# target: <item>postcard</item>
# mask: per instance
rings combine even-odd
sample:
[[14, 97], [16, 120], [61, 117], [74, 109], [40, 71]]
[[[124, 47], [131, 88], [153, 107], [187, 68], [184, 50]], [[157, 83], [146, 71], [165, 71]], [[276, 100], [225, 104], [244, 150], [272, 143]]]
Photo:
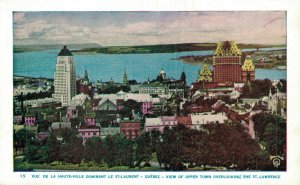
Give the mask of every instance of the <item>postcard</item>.
[[[6, 144], [6, 162], [1, 165], [1, 169], [7, 164], [10, 170], [2, 174], [0, 183], [7, 184], [39, 183], [44, 184], [57, 183], [146, 184], [169, 183], [214, 184], [231, 183], [262, 183], [281, 184], [289, 180], [289, 184], [297, 184], [299, 179], [293, 170], [299, 163], [299, 151], [294, 148], [299, 144], [299, 138], [295, 135], [298, 128], [295, 118], [297, 86], [293, 87], [297, 74], [291, 61], [296, 54], [290, 48], [297, 48], [299, 43], [291, 43], [288, 39], [295, 25], [290, 26], [295, 7], [255, 9], [232, 8], [208, 10], [202, 9], [138, 9], [122, 10], [110, 8], [103, 10], [86, 9], [58, 10], [46, 9], [42, 11], [16, 8], [14, 4], [9, 12], [11, 44], [8, 48], [11, 54], [4, 63], [12, 69], [8, 75], [11, 80], [6, 87], [11, 87], [2, 109], [7, 112], [1, 127], [9, 127], [0, 139], [9, 138], [11, 142]], [[3, 85], [3, 94], [7, 95]]]

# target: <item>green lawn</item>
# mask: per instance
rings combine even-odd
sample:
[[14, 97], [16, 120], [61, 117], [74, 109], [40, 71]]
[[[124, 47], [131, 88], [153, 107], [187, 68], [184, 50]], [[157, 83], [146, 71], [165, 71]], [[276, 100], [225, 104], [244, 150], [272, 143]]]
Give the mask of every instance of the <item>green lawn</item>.
[[56, 170], [77, 171], [156, 171], [161, 170], [161, 169], [153, 167], [148, 167], [140, 168], [136, 167], [134, 168], [130, 168], [126, 166], [117, 166], [109, 168], [106, 164], [101, 166], [93, 164], [94, 165], [89, 165], [85, 163], [80, 164], [59, 164], [58, 162], [54, 162], [49, 164], [32, 164], [27, 162], [23, 162], [23, 157], [15, 157], [14, 162], [14, 170], [17, 171], [32, 171], [33, 169], [46, 170], [44, 171], [51, 170]]

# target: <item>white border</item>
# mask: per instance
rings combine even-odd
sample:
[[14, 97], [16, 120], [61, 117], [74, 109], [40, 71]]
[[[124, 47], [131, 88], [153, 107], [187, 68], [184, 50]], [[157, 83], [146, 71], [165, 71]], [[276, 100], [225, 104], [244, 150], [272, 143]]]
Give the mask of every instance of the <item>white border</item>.
[[[300, 118], [298, 108], [300, 104], [299, 97], [300, 93], [299, 83], [300, 85], [300, 59], [299, 55], [300, 51], [300, 30], [300, 3], [296, 0], [253, 0], [249, 1], [235, 0], [216, 0], [212, 1], [198, 0], [158, 0], [154, 1], [146, 0], [111, 0], [107, 1], [91, 0], [54, 0], [50, 1], [34, 0], [0, 0], [0, 184], [64, 184], [68, 183], [77, 184], [126, 184], [130, 185], [135, 184], [181, 184], [185, 183], [194, 184], [230, 184], [234, 183], [243, 184], [300, 184], [299, 168], [300, 166], [300, 155], [299, 151], [300, 141]], [[221, 10], [225, 11], [240, 10], [278, 10], [287, 11], [287, 32], [288, 74], [287, 78], [288, 84], [288, 121], [287, 125], [288, 137], [288, 157], [287, 172], [271, 173], [272, 174], [281, 174], [281, 180], [229, 180], [214, 180], [186, 179], [182, 180], [152, 179], [147, 180], [115, 179], [111, 180], [107, 179], [57, 179], [53, 180], [41, 179], [35, 180], [28, 177], [24, 180], [19, 177], [20, 173], [13, 172], [12, 129], [12, 110], [13, 76], [12, 53], [13, 49], [12, 42], [12, 11], [66, 11], [190, 11], [213, 10], [217, 11]], [[178, 172], [175, 174], [195, 174], [195, 172]], [[230, 174], [254, 174], [246, 172], [233, 172]], [[153, 172], [137, 172], [140, 174], [156, 174]], [[205, 174], [215, 174], [210, 172], [205, 172]], [[160, 172], [158, 173], [165, 174], [170, 172]], [[76, 174], [86, 174], [84, 173], [76, 172]]]

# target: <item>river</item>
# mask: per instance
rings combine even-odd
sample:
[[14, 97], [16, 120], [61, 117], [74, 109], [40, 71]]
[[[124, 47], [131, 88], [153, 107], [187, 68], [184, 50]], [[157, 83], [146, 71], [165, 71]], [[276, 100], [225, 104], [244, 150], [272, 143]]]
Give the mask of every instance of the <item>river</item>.
[[[146, 81], [149, 77], [150, 80], [156, 78], [162, 67], [166, 72], [168, 77], [172, 77], [178, 80], [184, 68], [187, 78], [187, 83], [190, 84], [196, 80], [198, 71], [200, 69], [200, 65], [195, 65], [184, 63], [180, 60], [173, 60], [181, 56], [192, 55], [208, 55], [212, 54], [212, 51], [193, 51], [191, 52], [161, 53], [145, 54], [74, 54], [74, 59], [76, 67], [76, 76], [80, 75], [82, 77], [84, 74], [84, 70], [87, 69], [91, 81], [102, 80], [107, 82], [111, 78], [118, 83], [122, 81], [125, 68], [128, 75], [129, 80], [134, 79], [140, 82]], [[59, 50], [46, 50], [42, 51], [37, 51], [18, 53], [13, 53], [13, 74], [16, 75], [34, 77], [40, 77], [53, 78], [54, 74], [56, 59]], [[264, 69], [256, 69], [256, 74], [255, 72], [256, 79], [263, 79], [268, 78], [272, 80], [279, 79], [286, 79], [287, 74], [286, 70]]]

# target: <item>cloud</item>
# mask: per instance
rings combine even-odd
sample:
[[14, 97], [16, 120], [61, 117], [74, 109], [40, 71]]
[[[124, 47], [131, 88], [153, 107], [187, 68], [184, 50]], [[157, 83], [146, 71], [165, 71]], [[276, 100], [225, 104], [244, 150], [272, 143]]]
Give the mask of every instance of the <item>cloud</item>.
[[24, 22], [25, 18], [25, 13], [23, 12], [14, 12], [13, 16], [14, 18], [14, 23], [20, 23]]
[[40, 44], [59, 43], [98, 43], [102, 45], [139, 45], [169, 43], [200, 42], [215, 42], [219, 40], [237, 40], [238, 42], [259, 43], [285, 43], [286, 27], [285, 12], [261, 12], [145, 12], [126, 12], [118, 13], [110, 12], [110, 14], [82, 12], [61, 13], [49, 12], [36, 14], [27, 12], [25, 14], [21, 12], [14, 13], [14, 36], [16, 44], [34, 44], [38, 42]]

